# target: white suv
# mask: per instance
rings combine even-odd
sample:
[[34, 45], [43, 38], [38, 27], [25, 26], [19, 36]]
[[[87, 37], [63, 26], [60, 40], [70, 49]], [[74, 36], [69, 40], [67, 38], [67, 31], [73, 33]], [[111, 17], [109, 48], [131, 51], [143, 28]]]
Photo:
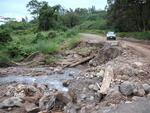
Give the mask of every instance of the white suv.
[[109, 32], [106, 34], [107, 40], [116, 40], [116, 34], [113, 32]]

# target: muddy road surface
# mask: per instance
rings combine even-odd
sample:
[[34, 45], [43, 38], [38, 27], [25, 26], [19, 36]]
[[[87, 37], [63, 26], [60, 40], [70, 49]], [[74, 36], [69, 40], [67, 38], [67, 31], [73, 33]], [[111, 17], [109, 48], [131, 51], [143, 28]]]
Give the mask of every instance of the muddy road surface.
[[150, 45], [145, 42], [138, 40], [119, 40], [119, 39], [116, 41], [107, 41], [105, 36], [101, 35], [90, 34], [84, 33], [79, 34], [81, 35], [82, 38], [83, 36], [83, 41], [91, 43], [97, 43], [106, 42], [114, 44], [120, 43], [122, 46], [126, 46], [132, 49], [134, 49], [142, 54], [150, 60]]
[[142, 54], [149, 59], [150, 62], [150, 45], [143, 44], [141, 41], [141, 44], [139, 40], [139, 42], [127, 41], [122, 41], [122, 44], [125, 46], [127, 46], [134, 49]]

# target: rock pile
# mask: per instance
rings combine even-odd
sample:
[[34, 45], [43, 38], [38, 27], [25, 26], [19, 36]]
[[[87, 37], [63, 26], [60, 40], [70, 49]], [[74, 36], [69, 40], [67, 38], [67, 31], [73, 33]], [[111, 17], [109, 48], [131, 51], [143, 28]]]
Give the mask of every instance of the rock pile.
[[7, 87], [8, 91], [7, 91], [5, 96], [8, 98], [6, 99], [0, 103], [0, 108], [3, 109], [9, 109], [15, 107], [20, 107], [24, 108], [27, 113], [39, 113], [37, 112], [49, 113], [51, 111], [62, 111], [64, 107], [70, 100], [69, 98], [62, 93], [56, 90], [52, 89], [50, 91], [46, 85], [36, 84], [30, 85], [18, 84], [13, 86], [11, 85]]
[[[101, 65], [98, 64], [98, 66], [91, 67], [84, 72], [80, 74], [80, 76], [74, 78], [74, 80], [69, 81], [69, 86], [68, 86], [76, 97], [76, 103], [67, 105], [67, 110], [70, 109], [70, 112], [66, 112], [69, 113], [73, 112], [76, 113], [87, 113], [87, 111], [92, 112], [97, 108], [99, 110], [101, 109], [100, 106], [115, 106], [116, 104], [123, 103], [131, 103], [135, 101], [137, 97], [140, 98], [145, 98], [149, 97], [150, 93], [149, 75], [150, 71], [149, 72], [150, 67], [148, 63], [141, 57], [140, 58], [135, 54], [129, 50], [127, 49], [120, 51], [120, 49], [117, 50], [121, 52], [116, 52], [119, 56], [116, 55], [116, 57], [110, 57], [113, 59], [110, 59], [105, 63]], [[114, 72], [114, 76], [111, 82], [111, 84], [107, 93], [107, 94], [102, 96], [100, 93], [101, 88], [103, 79], [104, 79], [105, 72], [108, 66], [112, 67]], [[98, 59], [94, 61], [97, 63], [101, 59]], [[79, 107], [76, 108], [70, 106], [72, 106], [81, 106], [78, 108]], [[109, 54], [105, 54], [106, 56], [108, 55], [109, 57]], [[88, 105], [93, 105], [92, 107]], [[90, 107], [88, 109], [87, 106], [89, 106]], [[119, 54], [122, 53], [121, 55]], [[93, 112], [96, 113], [98, 112]]]

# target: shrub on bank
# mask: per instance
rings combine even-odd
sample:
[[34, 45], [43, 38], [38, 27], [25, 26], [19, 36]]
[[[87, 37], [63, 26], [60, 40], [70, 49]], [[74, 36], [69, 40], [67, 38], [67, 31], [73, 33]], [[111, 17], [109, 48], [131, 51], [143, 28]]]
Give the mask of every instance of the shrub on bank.
[[148, 32], [124, 32], [118, 33], [118, 36], [121, 37], [131, 37], [139, 39], [143, 39], [150, 40], [150, 31], [146, 31]]
[[10, 59], [8, 54], [1, 52], [0, 53], [0, 67], [6, 67], [10, 65]]
[[9, 32], [6, 30], [0, 30], [0, 44], [5, 44], [12, 40], [12, 39]]

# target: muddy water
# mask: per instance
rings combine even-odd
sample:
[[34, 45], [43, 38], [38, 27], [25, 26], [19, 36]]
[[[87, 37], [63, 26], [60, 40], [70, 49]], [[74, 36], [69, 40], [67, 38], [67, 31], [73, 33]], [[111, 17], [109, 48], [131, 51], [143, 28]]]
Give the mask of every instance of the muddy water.
[[[64, 92], [68, 91], [68, 88], [64, 87], [62, 84], [64, 80], [69, 80], [74, 78], [72, 77], [77, 76], [78, 76], [78, 75], [81, 71], [78, 69], [72, 68], [68, 68], [66, 69], [65, 69], [63, 74], [57, 74], [49, 75], [33, 76], [18, 75], [11, 75], [3, 77], [0, 78], [0, 85], [13, 82], [21, 83], [26, 84], [31, 84], [35, 83], [42, 84], [47, 84], [50, 88], [54, 88], [60, 91], [64, 91]], [[69, 77], [69, 73], [71, 72], [76, 73], [73, 75], [75, 76], [70, 76]]]

